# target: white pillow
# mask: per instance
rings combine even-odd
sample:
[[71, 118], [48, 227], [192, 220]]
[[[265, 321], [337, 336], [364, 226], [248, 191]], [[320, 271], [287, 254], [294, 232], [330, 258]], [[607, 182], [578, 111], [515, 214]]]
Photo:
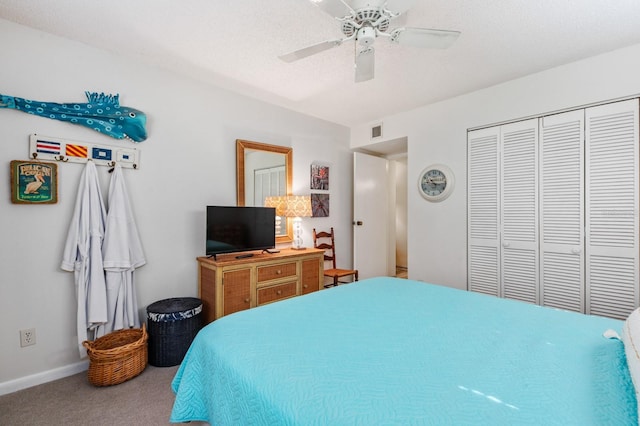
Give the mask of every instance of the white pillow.
[[[623, 325], [622, 335], [628, 367], [634, 386], [636, 393], [636, 400], [640, 401], [639, 397], [640, 383], [640, 308], [635, 310], [628, 316]], [[640, 403], [638, 406], [638, 418], [640, 424]]]

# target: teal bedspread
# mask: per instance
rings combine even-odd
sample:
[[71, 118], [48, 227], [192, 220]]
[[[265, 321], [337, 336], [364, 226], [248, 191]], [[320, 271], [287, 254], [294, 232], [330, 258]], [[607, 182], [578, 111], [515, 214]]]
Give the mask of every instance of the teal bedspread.
[[638, 425], [636, 400], [621, 341], [601, 336], [606, 329], [621, 330], [622, 321], [557, 310], [419, 282], [389, 278], [373, 278], [223, 317], [200, 330], [171, 384], [176, 396], [171, 422], [204, 421], [214, 425], [554, 425]]

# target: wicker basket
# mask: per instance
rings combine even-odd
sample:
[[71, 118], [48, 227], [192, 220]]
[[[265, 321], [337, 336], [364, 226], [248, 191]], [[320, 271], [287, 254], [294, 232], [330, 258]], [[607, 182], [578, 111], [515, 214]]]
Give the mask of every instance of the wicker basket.
[[148, 336], [144, 323], [140, 329], [125, 329], [112, 332], [93, 341], [84, 341], [83, 345], [87, 350], [90, 361], [88, 372], [88, 378], [90, 383], [96, 386], [108, 386], [118, 384], [137, 376], [145, 369], [147, 362], [147, 344]]

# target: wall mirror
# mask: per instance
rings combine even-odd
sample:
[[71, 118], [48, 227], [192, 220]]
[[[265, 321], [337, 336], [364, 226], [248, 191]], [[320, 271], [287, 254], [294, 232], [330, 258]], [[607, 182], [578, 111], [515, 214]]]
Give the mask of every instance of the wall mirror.
[[[237, 206], [264, 206], [264, 201], [267, 196], [280, 196], [292, 194], [292, 148], [266, 144], [244, 140], [236, 140]], [[276, 234], [276, 243], [282, 243], [290, 242], [293, 238], [292, 221], [286, 218], [282, 218], [284, 224]]]

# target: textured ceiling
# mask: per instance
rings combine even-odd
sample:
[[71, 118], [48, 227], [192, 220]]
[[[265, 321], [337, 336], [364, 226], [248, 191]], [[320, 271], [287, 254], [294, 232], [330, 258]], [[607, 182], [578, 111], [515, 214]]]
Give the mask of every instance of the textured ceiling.
[[101, 48], [235, 91], [330, 121], [350, 126], [376, 120], [386, 116], [584, 58], [640, 42], [640, 0], [417, 0], [405, 17], [405, 26], [457, 30], [463, 33], [449, 50], [430, 50], [389, 44], [387, 39], [377, 38], [375, 80], [354, 84], [354, 46], [352, 42], [293, 63], [281, 62], [279, 55], [322, 41], [341, 37], [339, 23], [307, 0], [55, 0], [0, 0], [0, 18]]

